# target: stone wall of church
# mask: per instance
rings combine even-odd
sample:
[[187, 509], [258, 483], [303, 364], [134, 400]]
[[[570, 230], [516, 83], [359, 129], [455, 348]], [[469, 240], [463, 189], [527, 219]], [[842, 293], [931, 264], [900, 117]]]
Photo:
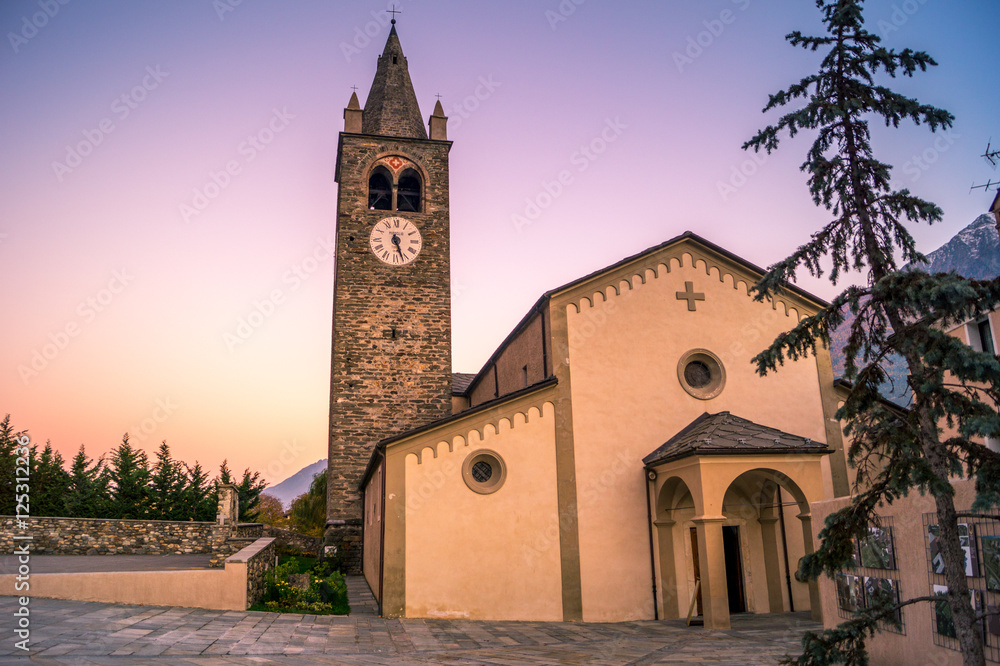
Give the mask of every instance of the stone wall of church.
[[[361, 571], [362, 509], [359, 482], [377, 441], [451, 414], [450, 243], [449, 239], [448, 154], [451, 143], [342, 134], [338, 168], [339, 187], [330, 416], [328, 491], [328, 543], [338, 546], [338, 555], [351, 573]], [[421, 212], [368, 210], [368, 176], [376, 162], [398, 172], [414, 167], [424, 180]], [[421, 232], [423, 245], [419, 255], [409, 266], [388, 266], [377, 259], [369, 249], [369, 236], [375, 224], [386, 217], [399, 215], [412, 222]]]

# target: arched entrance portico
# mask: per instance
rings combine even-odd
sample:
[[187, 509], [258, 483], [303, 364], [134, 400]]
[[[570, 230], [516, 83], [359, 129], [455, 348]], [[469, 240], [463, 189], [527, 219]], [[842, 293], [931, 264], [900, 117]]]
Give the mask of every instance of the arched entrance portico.
[[645, 459], [652, 500], [654, 562], [661, 618], [686, 617], [700, 579], [700, 607], [706, 627], [718, 630], [730, 627], [730, 611], [773, 612], [811, 609], [816, 619], [820, 609], [817, 585], [794, 581], [799, 558], [813, 550], [809, 503], [823, 498], [821, 460], [828, 450], [823, 444], [797, 438], [794, 446], [780, 447], [781, 440], [791, 441], [793, 436], [774, 430], [776, 446], [769, 449], [728, 451], [716, 440], [710, 454], [688, 445], [679, 457], [666, 445]]

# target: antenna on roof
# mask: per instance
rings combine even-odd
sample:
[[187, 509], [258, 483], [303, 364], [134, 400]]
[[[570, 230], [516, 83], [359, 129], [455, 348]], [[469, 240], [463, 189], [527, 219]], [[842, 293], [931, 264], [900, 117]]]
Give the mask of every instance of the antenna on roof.
[[[991, 140], [989, 140], [985, 152], [981, 156], [989, 162], [994, 169], [995, 169], [1000, 161], [1000, 150], [991, 149]], [[986, 184], [976, 185], [971, 186], [970, 191], [977, 189], [983, 189], [988, 192], [993, 187], [998, 185], [997, 189], [1000, 190], [1000, 181], [994, 182], [990, 179]]]
[[995, 168], [1000, 160], [1000, 150], [991, 150], [991, 140], [988, 142], [986, 150], [982, 156], [980, 156], [984, 158]]

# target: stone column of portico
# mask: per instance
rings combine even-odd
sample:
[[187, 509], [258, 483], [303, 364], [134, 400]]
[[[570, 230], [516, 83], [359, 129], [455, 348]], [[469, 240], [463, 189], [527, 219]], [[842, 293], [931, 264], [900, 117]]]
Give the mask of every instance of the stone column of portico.
[[687, 609], [682, 607], [680, 589], [680, 581], [677, 568], [677, 559], [675, 554], [674, 533], [675, 521], [668, 519], [659, 519], [654, 521], [655, 533], [657, 538], [659, 573], [659, 588], [660, 618], [665, 619], [674, 619], [682, 617]]
[[[811, 617], [814, 621], [823, 622], [821, 599], [818, 584], [818, 580], [814, 579], [808, 582], [811, 612]], [[802, 525], [804, 550], [807, 555], [814, 551], [813, 542], [813, 537], [811, 525], [811, 514], [807, 513], [802, 513], [797, 516]]]
[[781, 573], [779, 561], [779, 554], [778, 531], [776, 525], [779, 520], [773, 508], [761, 509], [761, 515], [758, 520], [761, 530], [769, 608], [769, 612], [774, 613], [783, 612], [785, 608], [783, 600]]
[[704, 625], [708, 629], [730, 629], [729, 603], [722, 530], [722, 525], [724, 520], [723, 516], [711, 517], [702, 516], [694, 519], [698, 541]]

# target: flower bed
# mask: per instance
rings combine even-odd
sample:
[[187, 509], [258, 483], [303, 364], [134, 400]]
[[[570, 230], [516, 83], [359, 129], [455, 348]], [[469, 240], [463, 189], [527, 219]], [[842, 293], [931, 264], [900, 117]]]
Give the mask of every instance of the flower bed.
[[299, 573], [300, 560], [296, 558], [288, 560], [265, 574], [265, 591], [261, 602], [250, 609], [261, 611], [314, 614], [318, 615], [333, 614], [344, 615], [350, 612], [345, 581], [343, 575], [338, 571], [331, 572], [327, 563], [318, 563], [304, 573]]

